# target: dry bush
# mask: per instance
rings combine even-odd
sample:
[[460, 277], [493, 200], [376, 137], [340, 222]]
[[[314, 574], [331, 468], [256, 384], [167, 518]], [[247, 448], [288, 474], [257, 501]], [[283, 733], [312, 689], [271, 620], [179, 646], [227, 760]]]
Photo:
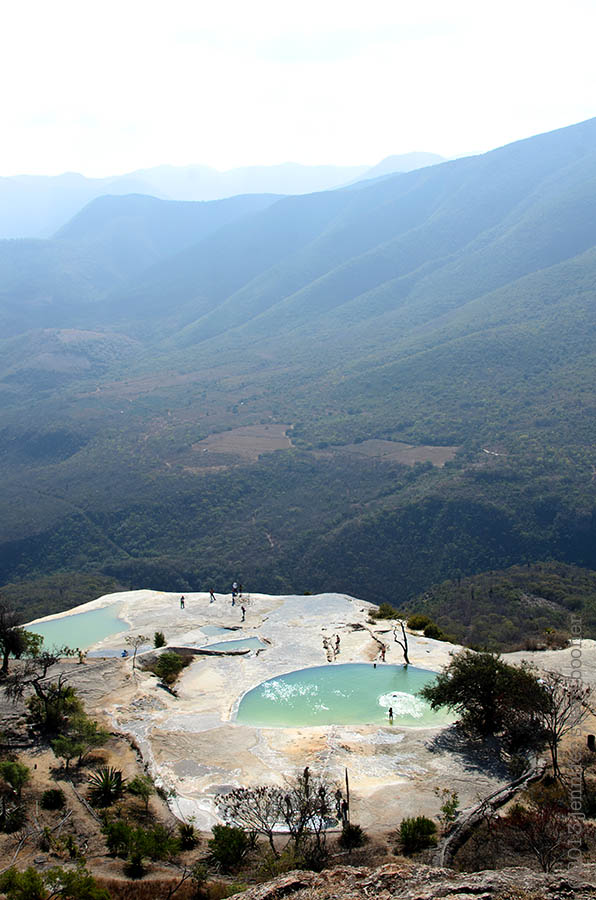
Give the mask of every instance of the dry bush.
[[[154, 878], [137, 881], [133, 881], [105, 878], [97, 878], [97, 884], [108, 891], [112, 900], [163, 900], [168, 896], [168, 892], [175, 887], [180, 879], [168, 877], [169, 878]], [[173, 895], [173, 900], [196, 900], [196, 888], [191, 881], [180, 887]]]

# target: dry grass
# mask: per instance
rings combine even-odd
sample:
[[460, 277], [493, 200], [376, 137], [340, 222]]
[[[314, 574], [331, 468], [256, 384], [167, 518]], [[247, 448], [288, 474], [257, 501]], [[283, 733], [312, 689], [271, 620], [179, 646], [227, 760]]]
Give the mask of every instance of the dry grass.
[[286, 433], [290, 426], [282, 424], [267, 424], [241, 427], [211, 435], [198, 443], [193, 444], [193, 451], [221, 454], [226, 454], [254, 460], [258, 459], [260, 455], [278, 450], [286, 450], [291, 448], [291, 442]]
[[[111, 900], [164, 900], [168, 894], [179, 882], [179, 878], [165, 878], [148, 878], [140, 880], [130, 881], [108, 878], [97, 878], [98, 884], [109, 892]], [[196, 900], [196, 889], [192, 882], [186, 882], [172, 896], [177, 900]]]
[[[111, 900], [164, 900], [170, 896], [169, 892], [176, 888], [180, 881], [178, 877], [150, 876], [140, 880], [128, 881], [112, 878], [97, 878], [98, 884], [107, 889], [110, 894]], [[218, 881], [210, 882], [202, 887], [197, 895], [197, 887], [189, 880], [180, 886], [171, 896], [177, 900], [195, 900], [199, 897], [203, 900], [223, 900], [247, 888], [247, 884]]]
[[454, 458], [458, 448], [454, 446], [428, 446], [424, 445], [416, 446], [405, 443], [374, 439], [348, 445], [336, 449], [356, 455], [400, 463], [411, 466], [418, 462], [431, 462], [433, 466], [442, 467], [447, 462]]

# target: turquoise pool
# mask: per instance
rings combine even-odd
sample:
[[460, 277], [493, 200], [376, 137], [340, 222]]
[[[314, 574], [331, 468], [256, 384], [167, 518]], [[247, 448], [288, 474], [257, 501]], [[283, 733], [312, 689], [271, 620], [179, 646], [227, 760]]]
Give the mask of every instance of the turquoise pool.
[[247, 638], [223, 641], [205, 645], [199, 649], [219, 651], [246, 650], [264, 648], [266, 645], [256, 637], [252, 636]]
[[121, 604], [115, 604], [110, 606], [73, 615], [25, 626], [28, 630], [43, 636], [44, 640], [44, 646], [48, 647], [65, 645], [73, 648], [86, 649], [99, 641], [116, 634], [129, 630], [129, 625], [122, 619], [117, 616], [121, 608]]
[[409, 666], [379, 665], [375, 668], [367, 662], [314, 667], [291, 672], [264, 682], [244, 695], [238, 707], [237, 721], [246, 724], [274, 727], [295, 727], [315, 725], [389, 724], [388, 709], [393, 708], [393, 724], [400, 726], [437, 726], [451, 722], [451, 717], [445, 712], [433, 712], [425, 702], [414, 694], [435, 678], [435, 673]]

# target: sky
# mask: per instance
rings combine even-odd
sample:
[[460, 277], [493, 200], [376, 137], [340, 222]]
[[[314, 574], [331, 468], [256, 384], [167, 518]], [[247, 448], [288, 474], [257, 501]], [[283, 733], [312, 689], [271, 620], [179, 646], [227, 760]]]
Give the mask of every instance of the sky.
[[357, 0], [111, 0], [23, 0], [3, 5], [0, 14], [0, 108], [1, 114], [0, 175], [78, 172], [95, 178], [162, 164], [206, 164], [222, 170], [245, 165], [269, 165], [289, 161], [311, 164], [373, 165], [390, 154], [425, 151], [450, 157], [484, 150], [596, 116], [595, 0], [498, 0]]

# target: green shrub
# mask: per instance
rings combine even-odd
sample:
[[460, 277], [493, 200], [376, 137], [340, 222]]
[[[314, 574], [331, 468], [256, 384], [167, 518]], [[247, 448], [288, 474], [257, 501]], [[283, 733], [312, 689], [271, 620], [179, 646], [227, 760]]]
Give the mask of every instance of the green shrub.
[[160, 648], [165, 646], [166, 642], [165, 638], [164, 633], [160, 631], [156, 631], [154, 634], [154, 648]]
[[126, 786], [126, 782], [120, 770], [110, 767], [100, 767], [91, 775], [89, 780], [90, 786], [89, 794], [92, 802], [97, 807], [104, 808], [111, 805], [122, 797]]
[[170, 685], [174, 683], [183, 669], [189, 664], [190, 660], [173, 651], [166, 651], [160, 655], [159, 659], [154, 664], [151, 669], [165, 685]]
[[64, 758], [67, 769], [72, 759], [78, 756], [77, 765], [81, 766], [86, 758], [92, 750], [104, 745], [109, 738], [109, 734], [106, 730], [99, 727], [97, 721], [90, 719], [83, 711], [70, 716], [64, 733], [55, 738], [51, 743], [53, 751], [58, 758]]
[[145, 805], [145, 810], [147, 811], [150, 798], [156, 791], [153, 781], [150, 776], [144, 775], [137, 775], [128, 783], [127, 788], [128, 792], [142, 799]]
[[106, 839], [107, 848], [110, 855], [117, 856], [126, 857], [128, 853], [128, 848], [131, 841], [132, 833], [132, 828], [128, 823], [121, 819], [117, 819], [113, 821], [106, 821], [102, 827], [102, 831]]
[[22, 789], [30, 780], [30, 770], [26, 765], [17, 761], [3, 760], [0, 764], [0, 778], [13, 789], [18, 799], [21, 797]]
[[42, 875], [49, 887], [49, 897], [58, 897], [62, 900], [110, 900], [110, 896], [107, 890], [99, 886], [92, 875], [82, 864], [78, 864], [76, 869], [68, 869], [56, 867], [49, 870]]
[[407, 856], [419, 851], [436, 845], [436, 837], [437, 827], [434, 821], [424, 816], [405, 818], [400, 824], [399, 835], [403, 851]]
[[408, 618], [407, 623], [408, 628], [415, 631], [423, 631], [428, 625], [432, 624], [432, 620], [427, 616], [423, 614], [413, 614]]
[[29, 867], [21, 873], [16, 868], [11, 867], [0, 876], [0, 891], [10, 900], [45, 900], [47, 893], [42, 875], [36, 871], [33, 867]]
[[379, 606], [378, 610], [374, 612], [374, 618], [387, 619], [392, 619], [399, 618], [399, 614], [397, 610], [388, 603], [384, 602]]
[[213, 837], [208, 841], [209, 855], [210, 860], [224, 872], [228, 872], [240, 865], [249, 850], [250, 842], [248, 835], [241, 828], [224, 825], [215, 825], [212, 829]]
[[42, 734], [50, 736], [63, 733], [71, 717], [84, 714], [83, 706], [74, 688], [59, 681], [45, 686], [43, 690], [43, 696], [34, 695], [25, 700], [28, 711], [28, 717], [33, 727]]
[[66, 801], [64, 792], [60, 788], [56, 789], [49, 789], [43, 792], [40, 803], [41, 807], [46, 810], [58, 810], [64, 808]]
[[454, 822], [457, 817], [460, 803], [458, 793], [447, 788], [440, 789], [435, 787], [434, 793], [441, 801], [439, 820], [445, 830], [450, 824]]
[[276, 855], [270, 850], [265, 851], [262, 855], [257, 870], [257, 875], [260, 880], [267, 881], [272, 880], [282, 874], [292, 871], [304, 868], [304, 860], [294, 844], [292, 843], [285, 846], [279, 855]]
[[127, 859], [125, 870], [129, 877], [137, 879], [142, 877], [145, 873], [144, 858], [154, 860], [167, 859], [179, 850], [180, 844], [164, 826], [158, 823], [151, 828], [135, 827], [120, 819], [105, 820], [101, 830], [105, 836], [109, 853]]
[[359, 824], [346, 823], [343, 828], [338, 843], [344, 849], [349, 851], [363, 845], [368, 840], [367, 836]]
[[433, 639], [440, 640], [444, 637], [443, 633], [440, 627], [434, 623], [430, 622], [424, 629], [423, 633], [425, 637]]
[[179, 842], [180, 848], [185, 851], [194, 849], [199, 844], [199, 837], [194, 826], [191, 822], [182, 822], [178, 824]]
[[26, 821], [26, 813], [24, 805], [19, 805], [3, 810], [0, 816], [0, 831], [7, 833], [13, 833], [22, 829]]

